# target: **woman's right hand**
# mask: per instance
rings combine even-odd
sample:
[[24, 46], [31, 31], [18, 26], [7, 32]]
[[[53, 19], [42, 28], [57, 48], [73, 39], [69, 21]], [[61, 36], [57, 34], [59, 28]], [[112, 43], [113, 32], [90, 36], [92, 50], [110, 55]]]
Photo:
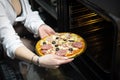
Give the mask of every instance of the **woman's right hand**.
[[48, 68], [53, 68], [54, 69], [58, 68], [61, 64], [65, 64], [70, 62], [74, 60], [73, 58], [69, 58], [61, 56], [60, 56], [53, 54], [46, 54], [48, 55], [41, 56], [39, 59], [40, 66]]

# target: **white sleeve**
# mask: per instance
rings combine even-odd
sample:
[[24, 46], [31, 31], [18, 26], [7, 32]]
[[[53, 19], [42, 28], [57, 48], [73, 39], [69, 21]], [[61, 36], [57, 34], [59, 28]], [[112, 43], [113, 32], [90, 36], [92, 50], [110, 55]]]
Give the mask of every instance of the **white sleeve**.
[[38, 28], [39, 28], [41, 24], [45, 24], [43, 20], [41, 18], [38, 12], [39, 11], [32, 11], [31, 7], [28, 1], [29, 0], [24, 0], [25, 4], [24, 9], [25, 11], [23, 12], [26, 12], [26, 16], [25, 23], [24, 24], [27, 29], [33, 33], [35, 34], [33, 35], [38, 35]]
[[21, 41], [19, 36], [18, 36], [10, 22], [10, 21], [7, 16], [4, 10], [4, 8], [0, 3], [0, 41], [2, 44], [4, 49], [7, 53], [7, 54], [10, 58], [14, 58], [15, 57], [14, 52], [16, 49], [18, 47], [22, 45], [23, 45]]
[[38, 30], [40, 26], [40, 25], [45, 24], [41, 19], [39, 15], [38, 16], [38, 12], [33, 12], [29, 14], [26, 16], [26, 19], [24, 25], [30, 32], [34, 33], [34, 36], [37, 36], [38, 34]]

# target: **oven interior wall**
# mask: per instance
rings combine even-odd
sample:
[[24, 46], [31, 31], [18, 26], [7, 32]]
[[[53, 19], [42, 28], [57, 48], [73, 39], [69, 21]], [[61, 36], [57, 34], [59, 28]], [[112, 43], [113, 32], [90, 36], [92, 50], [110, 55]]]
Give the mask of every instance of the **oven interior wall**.
[[87, 0], [95, 4], [109, 13], [114, 15], [120, 18], [120, 5], [119, 7], [120, 0]]

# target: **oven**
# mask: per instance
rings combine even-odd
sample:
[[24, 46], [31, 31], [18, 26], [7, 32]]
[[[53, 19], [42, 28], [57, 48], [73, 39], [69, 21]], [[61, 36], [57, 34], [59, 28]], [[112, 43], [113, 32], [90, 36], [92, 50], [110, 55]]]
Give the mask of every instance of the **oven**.
[[[70, 32], [76, 33], [80, 35], [86, 40], [87, 44], [87, 49], [82, 55], [77, 57], [73, 62], [68, 65], [63, 67], [65, 75], [68, 75], [73, 76], [77, 79], [74, 80], [119, 80], [119, 71], [118, 66], [120, 65], [117, 65], [118, 60], [120, 57], [118, 57], [120, 52], [117, 52], [117, 47], [118, 49], [119, 44], [117, 40], [118, 36], [118, 26], [113, 16], [106, 12], [102, 9], [93, 3], [86, 0], [58, 0], [58, 30], [61, 32], [65, 31]], [[70, 71], [69, 69], [70, 67]], [[73, 74], [75, 75], [72, 75]]]

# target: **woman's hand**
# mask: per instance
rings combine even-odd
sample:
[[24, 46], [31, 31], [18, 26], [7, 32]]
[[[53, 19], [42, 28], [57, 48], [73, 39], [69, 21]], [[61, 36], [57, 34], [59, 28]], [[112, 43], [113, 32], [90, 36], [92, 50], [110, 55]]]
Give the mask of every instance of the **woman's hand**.
[[[52, 69], [58, 68], [61, 64], [65, 64], [70, 62], [74, 59], [70, 59], [66, 57], [60, 56], [53, 54], [48, 54], [46, 55], [45, 55], [39, 58], [40, 65], [43, 67], [50, 68], [54, 68]], [[44, 24], [40, 26], [39, 30], [39, 34], [41, 38], [43, 38], [52, 34], [55, 34], [55, 32], [52, 28], [47, 25]]]
[[55, 34], [55, 31], [49, 26], [45, 24], [42, 24], [39, 28], [39, 34], [41, 38], [43, 38], [52, 34]]
[[39, 58], [39, 60], [40, 66], [48, 68], [53, 68], [54, 69], [58, 68], [61, 64], [65, 64], [70, 62], [74, 60], [73, 59], [72, 57], [71, 59], [66, 57], [60, 56], [53, 54], [48, 54], [46, 55], [45, 55]]

